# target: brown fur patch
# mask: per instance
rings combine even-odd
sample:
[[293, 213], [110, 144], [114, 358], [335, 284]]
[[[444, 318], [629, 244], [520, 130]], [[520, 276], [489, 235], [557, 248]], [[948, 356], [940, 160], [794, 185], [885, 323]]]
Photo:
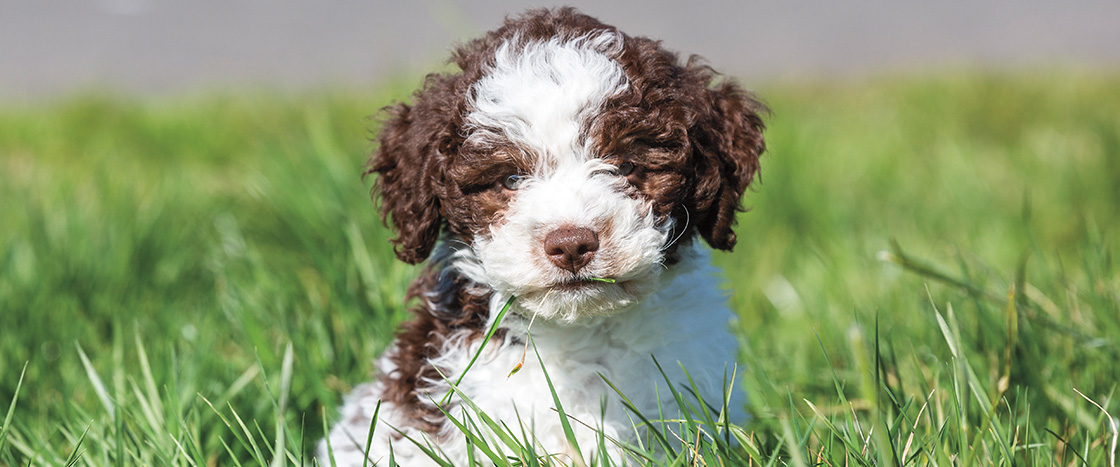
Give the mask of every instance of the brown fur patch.
[[[413, 265], [428, 259], [441, 233], [469, 245], [476, 235], [486, 235], [491, 224], [499, 222], [513, 195], [499, 183], [504, 175], [532, 173], [532, 167], [525, 167], [524, 151], [510, 144], [488, 143], [483, 147], [468, 146], [463, 125], [471, 86], [487, 73], [499, 45], [517, 35], [522, 43], [555, 38], [576, 38], [597, 30], [612, 30], [624, 38], [621, 54], [614, 58], [621, 64], [631, 85], [627, 91], [609, 100], [585, 130], [600, 155], [612, 163], [633, 162], [636, 169], [626, 177], [633, 195], [647, 198], [658, 217], [675, 219], [674, 242], [666, 252], [666, 265], [677, 262], [676, 248], [698, 235], [714, 248], [730, 250], [737, 240], [732, 230], [737, 212], [742, 210], [740, 198], [759, 170], [759, 158], [765, 147], [762, 135], [764, 106], [753, 96], [693, 58], [683, 64], [655, 40], [628, 36], [570, 8], [534, 11], [507, 21], [502, 27], [458, 48], [451, 57], [459, 72], [429, 75], [411, 103], [391, 106], [366, 172], [379, 174], [373, 192], [380, 195], [382, 219], [396, 230], [395, 251], [400, 259]], [[441, 377], [431, 363], [449, 337], [466, 332], [471, 340], [481, 338], [489, 311], [490, 288], [470, 281], [441, 265], [433, 265], [411, 285], [408, 296], [420, 299], [412, 320], [404, 324], [389, 356], [397, 369], [382, 376], [385, 400], [394, 404], [420, 428], [434, 433], [444, 418], [427, 400], [444, 394], [428, 394], [426, 382]]]
[[445, 341], [453, 335], [467, 333], [467, 342], [482, 338], [485, 333], [484, 325], [489, 314], [490, 289], [473, 282], [458, 274], [452, 269], [429, 269], [409, 287], [408, 297], [418, 299], [422, 302], [412, 308], [413, 319], [403, 324], [398, 334], [395, 347], [390, 350], [389, 359], [397, 366], [394, 371], [380, 375], [385, 388], [382, 399], [392, 403], [421, 429], [435, 433], [444, 415], [429, 403], [430, 398], [438, 401], [444, 394], [429, 393], [426, 381], [440, 381], [441, 375], [429, 362], [438, 355]]
[[761, 114], [767, 110], [759, 101], [731, 81], [724, 80], [694, 57], [682, 66], [676, 55], [661, 48], [656, 40], [628, 36], [570, 8], [554, 10], [534, 10], [521, 17], [507, 20], [504, 26], [455, 50], [452, 61], [460, 67], [460, 72], [430, 75], [410, 106], [402, 103], [391, 108], [367, 172], [380, 174], [374, 190], [380, 194], [383, 220], [390, 220], [398, 235], [393, 241], [399, 258], [413, 264], [423, 261], [430, 253], [443, 228], [468, 243], [477, 235], [486, 232], [489, 225], [499, 221], [509, 198], [497, 185], [503, 175], [530, 172], [518, 147], [466, 147], [462, 121], [469, 111], [467, 97], [471, 85], [487, 73], [498, 45], [518, 34], [522, 42], [554, 38], [575, 38], [596, 30], [612, 30], [624, 37], [624, 47], [617, 58], [631, 83], [628, 91], [610, 100], [587, 130], [603, 156], [634, 162], [638, 167], [629, 179], [653, 204], [658, 215], [674, 217], [680, 226], [680, 240], [685, 242], [697, 231], [713, 248], [731, 249], [737, 241], [732, 230], [736, 212], [743, 210], [739, 200], [759, 169], [758, 158], [764, 150]]

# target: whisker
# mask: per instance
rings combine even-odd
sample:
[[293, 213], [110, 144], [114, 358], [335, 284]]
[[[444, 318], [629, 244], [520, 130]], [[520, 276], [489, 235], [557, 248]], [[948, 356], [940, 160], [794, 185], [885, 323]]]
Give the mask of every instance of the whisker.
[[664, 244], [661, 248], [662, 252], [667, 249], [674, 244], [683, 237], [686, 231], [690, 221], [690, 215], [686, 206], [682, 206], [685, 216], [685, 222], [682, 224], [686, 227], [679, 232], [675, 232], [677, 225], [676, 223], [673, 224], [672, 229], [676, 235], [672, 240]]
[[456, 237], [457, 238], [453, 238], [445, 240], [447, 243], [452, 244], [456, 243], [460, 244], [464, 247], [466, 248], [470, 248], [470, 244], [469, 244], [461, 239]]

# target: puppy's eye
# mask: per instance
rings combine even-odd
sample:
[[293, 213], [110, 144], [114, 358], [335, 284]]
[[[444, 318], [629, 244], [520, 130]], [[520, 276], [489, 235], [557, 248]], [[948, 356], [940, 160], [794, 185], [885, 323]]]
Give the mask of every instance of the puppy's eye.
[[634, 163], [627, 161], [622, 163], [616, 168], [616, 173], [621, 176], [627, 176], [634, 172], [636, 167]]
[[516, 174], [512, 174], [503, 178], [500, 183], [506, 189], [513, 191], [519, 189], [528, 177]]

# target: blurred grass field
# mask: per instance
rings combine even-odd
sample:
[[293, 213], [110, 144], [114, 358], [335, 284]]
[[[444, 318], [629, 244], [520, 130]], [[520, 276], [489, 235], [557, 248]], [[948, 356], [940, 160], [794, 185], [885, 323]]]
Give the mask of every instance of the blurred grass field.
[[[761, 181], [748, 196], [735, 252], [717, 255], [744, 342], [742, 383], [751, 394], [747, 450], [755, 465], [1115, 465], [1116, 429], [1106, 412], [1120, 417], [1120, 281], [1115, 258], [1120, 237], [1120, 74], [1068, 73], [972, 73], [931, 76], [884, 76], [833, 82], [749, 83], [772, 107]], [[341, 90], [295, 96], [254, 92], [142, 99], [91, 93], [33, 105], [0, 105], [0, 416], [0, 465], [221, 465], [305, 462], [344, 393], [371, 373], [371, 363], [405, 315], [404, 290], [416, 271], [395, 260], [360, 174], [377, 126], [376, 109], [409, 95], [412, 80], [372, 90]]]

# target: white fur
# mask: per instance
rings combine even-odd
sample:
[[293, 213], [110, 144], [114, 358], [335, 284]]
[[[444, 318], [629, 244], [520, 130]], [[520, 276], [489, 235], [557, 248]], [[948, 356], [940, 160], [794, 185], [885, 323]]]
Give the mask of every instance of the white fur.
[[470, 98], [473, 111], [466, 116], [466, 129], [469, 133], [468, 143], [481, 144], [497, 141], [508, 141], [533, 152], [529, 157], [542, 159], [543, 164], [533, 164], [540, 170], [550, 166], [550, 159], [574, 155], [582, 159], [588, 159], [583, 133], [588, 120], [606, 99], [623, 91], [627, 86], [626, 76], [620, 65], [609, 56], [621, 50], [622, 38], [613, 33], [602, 32], [566, 41], [557, 38], [547, 41], [524, 41], [516, 36], [498, 47], [492, 71], [472, 86]]
[[[491, 227], [490, 237], [480, 236], [472, 247], [480, 267], [460, 266], [466, 272], [483, 271], [470, 277], [493, 287], [503, 296], [516, 295], [522, 306], [543, 318], [559, 318], [570, 321], [630, 304], [647, 292], [660, 271], [660, 251], [672, 226], [668, 223], [657, 224], [648, 203], [624, 195], [622, 178], [612, 173], [615, 167], [603, 163], [584, 136], [604, 102], [627, 88], [627, 79], [620, 65], [610, 57], [621, 49], [622, 37], [606, 31], [566, 41], [556, 38], [548, 41], [524, 42], [517, 36], [499, 46], [493, 69], [472, 87], [473, 110], [467, 115], [468, 138], [477, 144], [492, 140], [510, 141], [527, 153], [520, 155], [535, 169], [505, 214], [505, 222]], [[541, 246], [547, 233], [564, 226], [585, 227], [603, 235], [599, 240], [602, 248], [580, 273], [582, 278], [611, 278], [618, 284], [572, 290], [553, 288], [572, 277], [550, 264]]]
[[[631, 417], [599, 375], [613, 382], [646, 417], [657, 418], [660, 405], [668, 418], [676, 417], [676, 404], [654, 364], [655, 357], [678, 389], [687, 393], [688, 382], [680, 368], [686, 368], [707, 403], [718, 406], [723, 400], [725, 371], [729, 378], [737, 355], [737, 339], [725, 329], [733, 316], [717, 286], [716, 270], [709, 265], [707, 252], [697, 245], [682, 252], [683, 260], [659, 278], [659, 289], [641, 301], [609, 316], [590, 318], [574, 323], [536, 319], [529, 331], [536, 349], [530, 348], [520, 372], [506, 378], [522, 357], [523, 345], [513, 343], [525, 339], [528, 320], [518, 314], [508, 315], [503, 325], [507, 330], [505, 342], [491, 342], [461, 382], [460, 388], [483, 412], [519, 433], [522, 424], [539, 444], [538, 452], [572, 455], [536, 354], [540, 356], [573, 427], [585, 460], [591, 462], [599, 438], [588, 426], [600, 428], [608, 438], [632, 444], [638, 435]], [[411, 429], [391, 404], [382, 404], [369, 457], [385, 466], [391, 445], [396, 461], [405, 466], [437, 465], [409, 439], [392, 440], [396, 427], [421, 445], [433, 446], [454, 465], [465, 465], [467, 445], [464, 438], [449, 421], [440, 432], [447, 439], [437, 444], [420, 430]], [[331, 430], [330, 441], [338, 466], [361, 466], [368, 428], [381, 391], [379, 382], [357, 388], [342, 408], [342, 421]], [[454, 382], [481, 344], [477, 340], [468, 345], [454, 340], [441, 358], [432, 362]], [[728, 404], [730, 421], [745, 420], [743, 393], [734, 391]], [[446, 381], [433, 382], [430, 398], [440, 400], [450, 389]], [[625, 457], [623, 449], [606, 442], [616, 462]], [[387, 359], [381, 359], [382, 372], [393, 369]], [[503, 303], [495, 299], [491, 312], [496, 315]], [[451, 409], [453, 414], [461, 417], [463, 409]]]
[[[493, 289], [488, 327], [511, 295], [516, 303], [503, 322], [504, 340], [491, 342], [474, 366], [464, 374], [464, 369], [483, 343], [466, 331], [446, 339], [440, 354], [429, 362], [452, 381], [464, 376], [459, 389], [483, 412], [518, 432], [531, 433], [541, 452], [565, 455], [564, 464], [578, 455], [567, 442], [545, 378], [545, 368], [572, 423], [584, 459], [590, 462], [598, 443], [595, 427], [611, 439], [632, 444], [640, 435], [614, 391], [601, 378], [611, 380], [645, 415], [656, 419], [662, 406], [671, 419], [677, 407], [654, 361], [655, 357], [677, 389], [687, 392], [689, 384], [680, 368], [687, 368], [706, 402], [719, 406], [737, 355], [737, 340], [725, 328], [733, 317], [717, 285], [719, 281], [704, 248], [693, 244], [679, 247], [680, 261], [668, 267], [662, 263], [673, 229], [671, 221], [657, 219], [648, 201], [627, 194], [626, 179], [592, 150], [584, 135], [604, 102], [628, 87], [624, 72], [611, 57], [622, 44], [620, 35], [601, 33], [564, 41], [525, 42], [515, 37], [499, 48], [491, 72], [472, 87], [471, 110], [466, 119], [469, 141], [479, 144], [508, 141], [525, 151], [518, 156], [535, 169], [513, 195], [502, 219], [468, 245], [453, 239], [441, 243], [432, 261]], [[456, 465], [466, 464], [467, 440], [449, 420], [434, 438], [410, 426], [408, 418], [389, 403], [382, 404], [368, 460], [386, 463], [391, 449], [396, 462], [406, 466], [437, 465], [409, 439], [393, 439], [398, 428], [409, 438], [440, 453]], [[344, 467], [362, 465], [370, 421], [383, 389], [377, 381], [356, 388], [342, 408], [342, 419], [328, 435], [336, 462]], [[551, 264], [542, 245], [549, 231], [568, 226], [596, 231], [600, 246], [589, 263], [575, 274]], [[734, 391], [728, 404], [730, 420], [744, 420], [742, 394]], [[446, 380], [427, 381], [430, 399], [439, 400], [451, 389]], [[452, 399], [452, 416], [478, 418], [456, 397]], [[611, 278], [616, 283], [584, 282], [575, 287], [563, 284], [591, 278]], [[506, 377], [520, 361], [530, 336], [532, 342], [519, 373]], [[624, 450], [607, 442], [612, 458], [624, 459]], [[384, 374], [393, 370], [392, 361], [383, 357], [378, 365]], [[325, 443], [319, 455], [326, 463]]]
[[[555, 318], [569, 321], [606, 313], [632, 303], [649, 292], [661, 270], [662, 247], [667, 243], [671, 227], [670, 221], [658, 224], [648, 203], [628, 196], [623, 191], [624, 178], [609, 172], [614, 167], [595, 161], [581, 162], [567, 158], [548, 176], [530, 179], [518, 192], [516, 198], [506, 211], [505, 222], [491, 227], [490, 236], [477, 238], [473, 246], [480, 268], [460, 267], [467, 272], [482, 270], [484, 275], [472, 279], [491, 286], [502, 296], [516, 295], [521, 306], [542, 318]], [[592, 287], [553, 288], [574, 277], [572, 273], [554, 266], [544, 253], [543, 242], [548, 233], [563, 226], [586, 227], [598, 233], [600, 246], [590, 263], [578, 272], [580, 278], [607, 278], [615, 280], [615, 284], [599, 283]]]

